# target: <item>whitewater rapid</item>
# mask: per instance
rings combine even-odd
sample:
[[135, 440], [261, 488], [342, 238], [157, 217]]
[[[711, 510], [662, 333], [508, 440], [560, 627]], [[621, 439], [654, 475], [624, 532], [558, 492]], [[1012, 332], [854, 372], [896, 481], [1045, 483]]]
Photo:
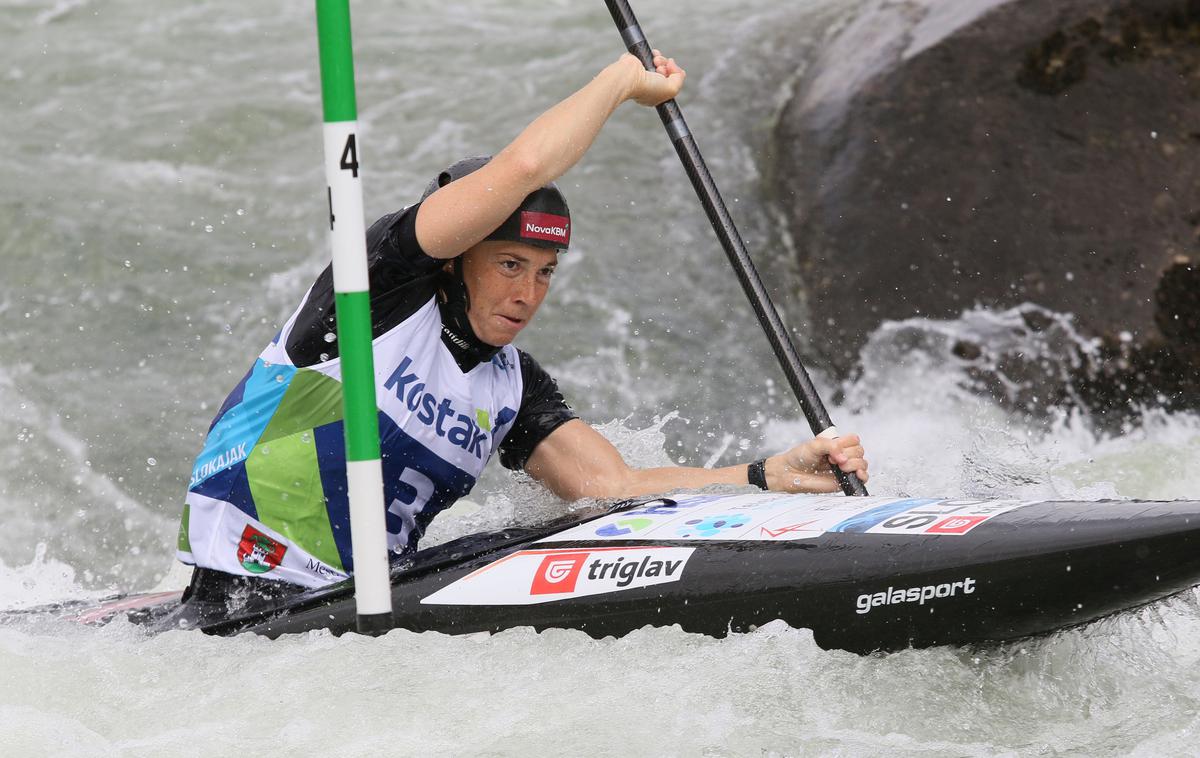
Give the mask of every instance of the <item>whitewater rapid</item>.
[[[327, 260], [315, 31], [311, 3], [160, 2], [0, 1], [0, 262], [0, 610], [186, 582], [172, 559], [182, 494], [212, 414]], [[215, 756], [267, 751], [295, 755], [1155, 755], [1194, 752], [1200, 696], [1200, 615], [1193, 592], [1176, 599], [1048, 638], [983, 649], [943, 648], [864, 657], [816, 648], [809, 633], [775, 624], [721, 640], [650, 627], [620, 639], [593, 640], [577, 632], [519, 630], [461, 638], [396, 631], [378, 640], [313, 633], [273, 641], [172, 632], [152, 638], [123, 621], [98, 630], [35, 617], [0, 627], [0, 756]], [[520, 343], [557, 377], [570, 402], [638, 464], [724, 464], [775, 451], [809, 434], [654, 114], [626, 105], [562, 185], [572, 205], [575, 237], [535, 328]], [[943, 350], [957, 338], [999, 333], [1016, 315], [978, 310], [949, 323], [909, 322], [881, 327], [865, 350], [863, 373], [844, 385], [816, 376], [839, 428], [860, 432], [868, 443], [873, 494], [1085, 499], [1200, 497], [1200, 418], [1151, 410], [1119, 436], [1100, 436], [1085, 415], [1067, 410], [1031, 415], [967, 389], [971, 379]], [[580, 85], [622, 50], [599, 2], [413, 1], [354, 5], [366, 210], [371, 219], [414, 200], [433, 173], [463, 155], [497, 150], [532, 117]], [[774, 117], [831, 31], [879, 9], [870, 2], [658, 2], [636, 6], [648, 37], [690, 70], [682, 107], [749, 245], [779, 297], [793, 297], [792, 251], [762, 186], [761, 154]], [[433, 523], [426, 545], [491, 527], [553, 517], [567, 507], [533, 483], [494, 467], [469, 498]]]

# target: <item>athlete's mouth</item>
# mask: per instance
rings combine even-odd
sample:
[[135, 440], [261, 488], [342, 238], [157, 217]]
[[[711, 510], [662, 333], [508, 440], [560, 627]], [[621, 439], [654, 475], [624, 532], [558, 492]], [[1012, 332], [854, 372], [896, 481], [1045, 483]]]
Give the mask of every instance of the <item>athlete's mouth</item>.
[[502, 314], [497, 314], [500, 319], [504, 322], [514, 326], [522, 326], [526, 323], [525, 319], [521, 319], [509, 316]]

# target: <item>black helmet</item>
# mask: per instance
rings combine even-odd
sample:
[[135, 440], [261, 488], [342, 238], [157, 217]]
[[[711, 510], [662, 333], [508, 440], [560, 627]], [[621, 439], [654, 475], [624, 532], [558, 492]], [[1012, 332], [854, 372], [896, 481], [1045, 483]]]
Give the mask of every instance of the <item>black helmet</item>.
[[[569, 246], [570, 236], [570, 212], [564, 197], [555, 184], [551, 182], [528, 195], [510, 217], [485, 239], [513, 241], [565, 252]], [[479, 169], [491, 160], [491, 156], [480, 156], [461, 160], [444, 169], [427, 187], [421, 198], [422, 202], [438, 189]]]

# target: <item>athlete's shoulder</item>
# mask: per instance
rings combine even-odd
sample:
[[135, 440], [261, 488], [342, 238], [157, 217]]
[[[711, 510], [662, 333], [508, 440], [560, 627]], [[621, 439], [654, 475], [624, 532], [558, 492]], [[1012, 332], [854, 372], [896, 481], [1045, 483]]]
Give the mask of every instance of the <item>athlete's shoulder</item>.
[[514, 348], [520, 368], [522, 382], [521, 403], [512, 429], [500, 445], [502, 465], [510, 469], [522, 469], [536, 446], [560, 426], [568, 421], [578, 417], [566, 402], [556, 382], [544, 368], [528, 353]]
[[552, 410], [557, 414], [569, 414], [572, 419], [576, 415], [571, 411], [562, 394], [555, 379], [527, 352], [513, 348], [517, 356], [522, 382], [522, 413], [529, 412], [537, 413]]
[[415, 220], [421, 203], [416, 203], [393, 213], [385, 215], [374, 222], [367, 231], [366, 238], [368, 255], [372, 269], [396, 269], [398, 273], [420, 276], [428, 274], [439, 268], [444, 262], [429, 256], [420, 245], [416, 235]]
[[531, 354], [512, 345], [508, 345], [505, 349], [511, 349], [516, 356], [516, 360], [521, 370], [522, 374], [527, 376], [544, 375], [549, 376], [547, 372], [542, 367]]

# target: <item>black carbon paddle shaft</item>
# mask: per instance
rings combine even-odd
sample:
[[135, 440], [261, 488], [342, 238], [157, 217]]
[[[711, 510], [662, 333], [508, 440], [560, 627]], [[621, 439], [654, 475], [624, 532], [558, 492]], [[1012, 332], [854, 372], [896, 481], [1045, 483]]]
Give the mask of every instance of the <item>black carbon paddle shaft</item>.
[[[787, 378], [813, 433], [817, 435], [835, 427], [808, 374], [759, 276], [676, 101], [672, 99], [657, 106], [657, 110], [695, 191]], [[627, 0], [606, 0], [607, 6], [629, 52], [639, 59], [648, 70], [653, 70], [652, 51]], [[869, 494], [855, 474], [844, 472], [834, 464], [832, 468], [844, 494], [863, 496]]]

